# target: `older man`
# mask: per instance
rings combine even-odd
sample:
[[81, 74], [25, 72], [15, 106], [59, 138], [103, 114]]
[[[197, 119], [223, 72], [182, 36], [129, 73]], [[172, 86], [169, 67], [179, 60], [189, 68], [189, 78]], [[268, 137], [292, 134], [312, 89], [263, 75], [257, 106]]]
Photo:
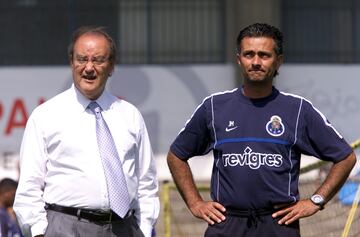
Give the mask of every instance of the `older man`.
[[113, 72], [116, 59], [116, 48], [113, 40], [103, 28], [85, 27], [76, 31], [69, 46], [69, 58], [72, 71], [73, 81], [71, 88], [46, 102], [34, 110], [27, 123], [21, 148], [21, 175], [15, 201], [14, 208], [22, 228], [30, 236], [74, 236], [85, 237], [124, 236], [149, 237], [159, 213], [158, 185], [152, 152], [145, 124], [139, 111], [131, 104], [109, 93], [105, 88], [108, 78]]

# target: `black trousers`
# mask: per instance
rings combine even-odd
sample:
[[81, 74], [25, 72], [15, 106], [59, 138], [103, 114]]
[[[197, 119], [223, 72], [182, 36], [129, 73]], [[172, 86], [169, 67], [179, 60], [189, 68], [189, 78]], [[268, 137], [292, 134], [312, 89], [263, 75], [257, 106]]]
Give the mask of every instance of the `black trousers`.
[[269, 214], [267, 215], [259, 216], [255, 218], [250, 216], [246, 217], [233, 216], [227, 215], [225, 221], [213, 225], [209, 225], [205, 233], [204, 237], [300, 237], [299, 221], [295, 222], [290, 225], [280, 225], [277, 223], [279, 219], [275, 219]]
[[45, 237], [121, 237], [144, 237], [144, 236], [137, 223], [136, 218], [134, 215], [128, 217], [121, 220], [113, 221], [109, 223], [102, 223], [92, 222], [86, 219], [79, 219], [78, 217], [51, 210], [47, 210], [48, 226], [45, 233]]

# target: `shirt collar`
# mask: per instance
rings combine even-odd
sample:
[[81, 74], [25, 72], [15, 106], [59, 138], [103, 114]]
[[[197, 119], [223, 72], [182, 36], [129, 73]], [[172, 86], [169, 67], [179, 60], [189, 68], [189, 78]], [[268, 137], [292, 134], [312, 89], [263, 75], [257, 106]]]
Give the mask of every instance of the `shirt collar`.
[[[111, 108], [112, 102], [111, 98], [109, 94], [110, 93], [105, 90], [104, 91], [102, 94], [96, 101], [102, 109], [104, 111], [109, 110]], [[90, 100], [89, 103], [91, 102]]]
[[[96, 101], [102, 109], [104, 111], [110, 109], [114, 101], [113, 97], [105, 90], [104, 91], [101, 95]], [[90, 102], [93, 102], [87, 98], [78, 90], [74, 84], [73, 83], [71, 88], [74, 92], [78, 102], [79, 102], [79, 106], [81, 106], [83, 111], [85, 111], [87, 108]]]

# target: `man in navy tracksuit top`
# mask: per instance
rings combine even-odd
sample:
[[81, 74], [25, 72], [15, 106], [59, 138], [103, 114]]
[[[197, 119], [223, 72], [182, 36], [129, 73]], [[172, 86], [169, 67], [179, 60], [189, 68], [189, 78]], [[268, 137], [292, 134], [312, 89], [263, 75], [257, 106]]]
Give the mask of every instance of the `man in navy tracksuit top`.
[[[204, 99], [172, 144], [168, 156], [168, 165], [181, 194], [193, 215], [206, 221], [209, 225], [205, 233], [205, 237], [232, 236], [251, 237], [274, 236], [285, 237], [300, 236], [299, 219], [316, 213], [333, 197], [347, 178], [356, 161], [354, 153], [348, 144], [323, 115], [311, 103], [302, 97], [280, 92], [273, 85], [273, 81], [283, 60], [282, 33], [276, 28], [267, 24], [256, 23], [247, 27], [241, 31], [237, 39], [238, 54], [237, 59], [244, 77], [243, 85], [239, 88], [214, 94]], [[298, 184], [301, 154], [311, 155], [334, 163], [325, 181], [314, 193], [312, 197], [299, 198]], [[213, 150], [214, 160], [211, 182], [211, 196], [214, 201], [204, 201], [199, 194], [194, 183], [187, 161], [191, 157], [205, 154]]]

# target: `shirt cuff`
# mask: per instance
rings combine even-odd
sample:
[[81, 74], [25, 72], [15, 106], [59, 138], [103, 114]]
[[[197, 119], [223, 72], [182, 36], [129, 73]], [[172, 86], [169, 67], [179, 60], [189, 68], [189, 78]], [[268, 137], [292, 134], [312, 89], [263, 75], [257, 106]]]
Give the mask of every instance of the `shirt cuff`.
[[144, 223], [140, 223], [140, 228], [143, 233], [145, 237], [150, 237], [152, 236], [152, 232], [153, 226], [151, 224], [147, 223], [146, 223], [142, 222]]
[[39, 222], [31, 226], [31, 236], [33, 237], [39, 235], [44, 235], [47, 227], [47, 223], [48, 222], [43, 221]]

